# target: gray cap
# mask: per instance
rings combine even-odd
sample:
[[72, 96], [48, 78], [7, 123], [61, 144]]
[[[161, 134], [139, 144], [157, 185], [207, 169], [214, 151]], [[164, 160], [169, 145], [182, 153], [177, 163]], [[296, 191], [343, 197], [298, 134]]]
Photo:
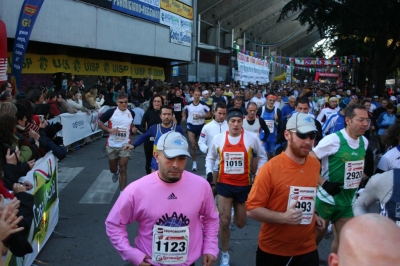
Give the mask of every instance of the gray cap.
[[161, 136], [158, 141], [157, 144], [156, 149], [162, 151], [167, 158], [174, 158], [178, 156], [186, 156], [191, 157], [188, 151], [188, 143], [186, 139], [181, 133], [173, 131], [169, 131]]
[[314, 131], [317, 131], [314, 120], [309, 114], [301, 113], [296, 113], [291, 116], [288, 121], [286, 127], [287, 130], [292, 130], [292, 129], [296, 130], [301, 133], [306, 133]]

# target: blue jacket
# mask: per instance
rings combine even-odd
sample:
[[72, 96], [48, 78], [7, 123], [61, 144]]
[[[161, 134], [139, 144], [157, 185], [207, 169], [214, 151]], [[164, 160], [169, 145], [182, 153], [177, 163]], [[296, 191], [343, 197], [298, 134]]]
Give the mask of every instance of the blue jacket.
[[378, 133], [378, 135], [383, 135], [388, 127], [394, 124], [396, 120], [396, 116], [393, 112], [391, 116], [386, 112], [384, 112], [378, 117], [377, 121]]

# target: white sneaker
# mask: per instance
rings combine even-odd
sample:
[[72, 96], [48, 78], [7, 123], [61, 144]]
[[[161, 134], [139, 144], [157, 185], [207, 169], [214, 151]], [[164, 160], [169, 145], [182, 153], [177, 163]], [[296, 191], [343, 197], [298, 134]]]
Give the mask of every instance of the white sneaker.
[[192, 171], [197, 171], [197, 162], [193, 162], [192, 167]]
[[119, 168], [118, 166], [116, 173], [115, 172], [112, 176], [112, 180], [114, 183], [118, 181], [120, 172], [119, 169]]
[[230, 265], [229, 262], [230, 257], [228, 253], [226, 254], [222, 254], [220, 264], [220, 266], [228, 266]]

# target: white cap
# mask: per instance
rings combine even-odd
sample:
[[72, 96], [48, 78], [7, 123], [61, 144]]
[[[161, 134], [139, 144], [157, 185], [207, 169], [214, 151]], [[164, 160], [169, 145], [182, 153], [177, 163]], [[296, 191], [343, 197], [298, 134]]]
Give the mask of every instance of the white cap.
[[286, 128], [288, 130], [292, 130], [292, 129], [296, 130], [301, 133], [306, 133], [314, 131], [317, 131], [314, 120], [309, 114], [301, 113], [294, 113], [289, 119], [287, 123]]
[[390, 100], [395, 101], [397, 100], [395, 96], [392, 96], [391, 95]]
[[157, 150], [163, 151], [164, 155], [168, 158], [174, 158], [180, 156], [187, 156], [191, 158], [191, 157], [188, 151], [188, 143], [186, 139], [181, 133], [173, 131], [169, 131], [161, 136], [158, 141], [156, 146]]
[[225, 87], [230, 87], [229, 83], [228, 85], [225, 85]]
[[208, 90], [204, 90], [202, 93], [202, 95], [208, 95], [209, 93], [209, 91]]

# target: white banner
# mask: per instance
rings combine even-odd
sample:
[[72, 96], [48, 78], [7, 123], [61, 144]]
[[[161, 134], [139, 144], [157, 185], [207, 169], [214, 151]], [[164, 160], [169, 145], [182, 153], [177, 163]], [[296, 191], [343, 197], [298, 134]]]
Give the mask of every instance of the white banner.
[[63, 136], [64, 145], [66, 146], [92, 135], [101, 131], [98, 127], [98, 116], [99, 118], [98, 112], [94, 111], [89, 115], [85, 112], [80, 111], [75, 114], [67, 114], [65, 113], [60, 115], [60, 120], [63, 127], [61, 133], [62, 138]]
[[170, 40], [173, 44], [174, 43], [186, 46], [191, 46], [191, 33], [188, 33], [183, 31], [179, 29], [170, 28]]
[[53, 231], [58, 222], [59, 212], [58, 183], [58, 167], [57, 160], [52, 152], [48, 152], [45, 156], [37, 161], [36, 162], [32, 170], [28, 172], [26, 176], [19, 179], [20, 182], [28, 181], [32, 183], [33, 187], [31, 191], [34, 196], [34, 205], [33, 210], [34, 214], [32, 223], [28, 238], [29, 243], [32, 244], [33, 252], [23, 257], [16, 257], [9, 252], [8, 253], [5, 259], [5, 265], [13, 266], [18, 265], [31, 266], [39, 252], [43, 248]]
[[191, 34], [193, 30], [193, 21], [182, 17], [178, 15], [160, 8], [160, 23], [164, 25], [168, 26], [171, 28]]
[[238, 63], [238, 69], [235, 73], [235, 81], [240, 81], [242, 85], [250, 82], [254, 84], [257, 80], [260, 84], [264, 84], [269, 82], [269, 70], [268, 63], [266, 60], [253, 57], [254, 56], [247, 55], [239, 52], [237, 57]]

